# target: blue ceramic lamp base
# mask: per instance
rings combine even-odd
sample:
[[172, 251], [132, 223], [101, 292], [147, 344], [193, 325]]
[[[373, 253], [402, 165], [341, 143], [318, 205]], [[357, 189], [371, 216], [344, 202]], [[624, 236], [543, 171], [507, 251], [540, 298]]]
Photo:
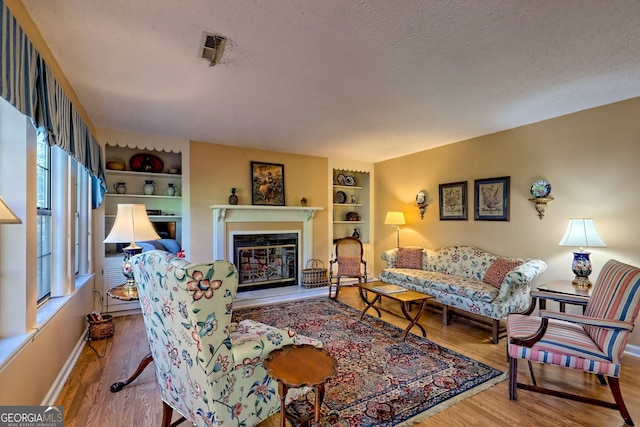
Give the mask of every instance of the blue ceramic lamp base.
[[142, 252], [142, 247], [136, 245], [133, 242], [130, 246], [123, 248], [124, 255], [123, 266], [123, 273], [127, 280], [125, 284], [125, 288], [136, 288], [136, 284], [133, 273], [132, 269], [131, 258], [136, 255]]
[[573, 286], [585, 288], [592, 286], [589, 276], [592, 271], [592, 266], [589, 258], [590, 252], [584, 251], [573, 251], [574, 257], [572, 264], [572, 270], [575, 274], [575, 278], [572, 282]]

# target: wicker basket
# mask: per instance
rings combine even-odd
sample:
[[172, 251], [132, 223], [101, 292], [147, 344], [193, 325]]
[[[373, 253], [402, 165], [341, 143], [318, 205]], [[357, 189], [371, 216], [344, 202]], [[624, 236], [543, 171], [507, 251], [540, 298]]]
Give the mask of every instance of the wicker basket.
[[321, 260], [317, 259], [310, 259], [307, 263], [305, 268], [302, 271], [302, 286], [306, 288], [312, 288], [326, 286], [328, 285], [327, 270], [324, 266], [324, 264]]
[[88, 340], [97, 340], [107, 338], [113, 336], [115, 331], [115, 327], [112, 315], [105, 314], [101, 316], [101, 320], [94, 320], [87, 314], [87, 319], [89, 323], [88, 332], [87, 336]]

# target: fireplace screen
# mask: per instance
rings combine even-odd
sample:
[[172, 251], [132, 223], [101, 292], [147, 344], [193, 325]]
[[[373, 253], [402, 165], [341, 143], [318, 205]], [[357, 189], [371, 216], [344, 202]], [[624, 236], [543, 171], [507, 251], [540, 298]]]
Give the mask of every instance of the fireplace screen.
[[243, 290], [281, 286], [297, 285], [297, 239], [295, 235], [291, 238], [284, 238], [280, 235], [241, 236], [237, 241], [234, 237], [235, 255], [235, 262], [239, 272], [239, 290]]

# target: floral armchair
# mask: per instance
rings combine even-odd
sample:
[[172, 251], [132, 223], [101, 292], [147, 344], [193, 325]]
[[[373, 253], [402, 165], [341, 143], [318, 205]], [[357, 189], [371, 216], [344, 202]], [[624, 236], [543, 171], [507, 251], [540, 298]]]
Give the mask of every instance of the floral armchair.
[[[280, 409], [280, 401], [276, 383], [269, 378], [261, 362], [271, 351], [289, 344], [306, 343], [321, 346], [319, 341], [296, 335], [293, 331], [279, 329], [250, 320], [245, 320], [237, 324], [232, 323], [232, 307], [238, 284], [238, 275], [235, 266], [226, 260], [194, 264], [165, 251], [156, 250], [140, 254], [132, 259], [134, 275], [136, 280], [146, 329], [163, 402], [163, 426], [170, 426], [173, 408], [193, 424], [200, 426], [223, 425], [230, 426], [254, 426]], [[297, 389], [287, 395], [288, 402], [303, 395], [309, 389]]]

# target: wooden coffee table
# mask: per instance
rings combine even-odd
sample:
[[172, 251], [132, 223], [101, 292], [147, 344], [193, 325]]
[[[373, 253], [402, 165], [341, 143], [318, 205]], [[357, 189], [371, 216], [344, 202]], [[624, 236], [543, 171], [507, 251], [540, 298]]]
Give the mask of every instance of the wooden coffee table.
[[[321, 406], [325, 391], [325, 382], [336, 373], [337, 360], [323, 349], [307, 344], [289, 345], [273, 351], [264, 359], [263, 364], [269, 376], [278, 382], [278, 389], [281, 400], [281, 426], [286, 427], [286, 416], [285, 399], [289, 388], [312, 387], [315, 393], [314, 418], [315, 423], [318, 424], [321, 410]], [[301, 422], [306, 420], [295, 420]]]
[[[365, 283], [358, 283], [359, 291], [361, 297], [366, 306], [363, 310], [360, 317], [361, 321], [368, 308], [372, 308], [377, 311], [378, 317], [381, 317], [380, 309], [373, 305], [380, 301], [383, 296], [401, 303], [401, 308], [404, 315], [410, 322], [404, 331], [402, 338], [403, 342], [410, 331], [416, 325], [421, 331], [423, 337], [426, 337], [426, 331], [418, 321], [424, 311], [426, 305], [426, 301], [432, 298], [430, 295], [411, 290], [407, 290], [402, 292], [391, 293], [387, 293], [374, 289], [378, 286], [387, 284], [383, 282], [367, 282]], [[420, 306], [417, 314], [412, 318], [409, 312], [409, 305], [412, 303], [419, 303]], [[374, 293], [374, 298], [369, 300], [364, 291]]]

